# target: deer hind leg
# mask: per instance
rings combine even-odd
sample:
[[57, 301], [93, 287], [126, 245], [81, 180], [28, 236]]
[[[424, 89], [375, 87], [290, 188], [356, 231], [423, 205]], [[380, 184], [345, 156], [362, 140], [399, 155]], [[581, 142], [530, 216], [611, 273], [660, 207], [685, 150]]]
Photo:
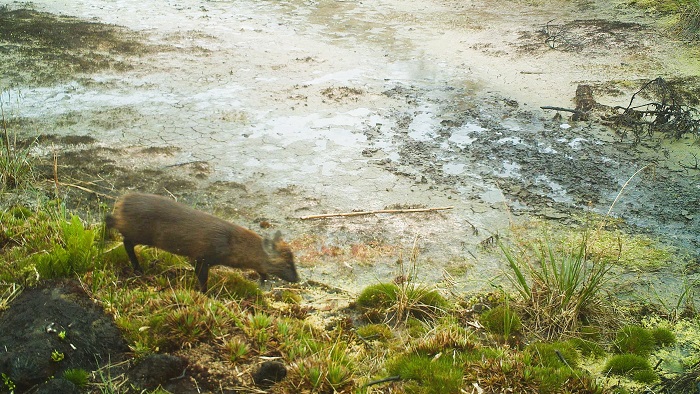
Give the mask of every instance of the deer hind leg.
[[134, 271], [140, 274], [144, 272], [143, 271], [140, 266], [134, 249], [135, 245], [134, 243], [124, 238], [123, 242], [125, 249], [133, 267]]

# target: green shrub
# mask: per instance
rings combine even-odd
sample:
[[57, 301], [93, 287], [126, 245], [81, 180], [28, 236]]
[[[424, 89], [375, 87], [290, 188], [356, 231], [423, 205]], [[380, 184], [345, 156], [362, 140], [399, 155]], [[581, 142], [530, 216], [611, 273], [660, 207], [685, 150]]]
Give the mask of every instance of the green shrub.
[[625, 375], [639, 371], [646, 370], [651, 370], [651, 366], [646, 358], [635, 354], [620, 354], [612, 357], [606, 364], [604, 368], [604, 371], [617, 375]]
[[631, 325], [622, 328], [618, 332], [614, 344], [619, 353], [630, 353], [645, 357], [649, 355], [655, 346], [655, 339], [650, 331], [638, 326]]

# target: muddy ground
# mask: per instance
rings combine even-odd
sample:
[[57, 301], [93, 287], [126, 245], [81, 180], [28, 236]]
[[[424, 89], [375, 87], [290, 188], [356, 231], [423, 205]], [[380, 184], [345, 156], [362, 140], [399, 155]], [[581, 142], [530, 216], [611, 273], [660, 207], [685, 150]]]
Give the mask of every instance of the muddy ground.
[[[298, 251], [299, 271], [304, 278], [355, 292], [364, 286], [398, 275], [397, 261], [418, 252], [417, 269], [424, 282], [470, 290], [487, 288], [504, 263], [497, 253], [482, 246], [498, 233], [507, 233], [510, 224], [536, 217], [567, 223], [580, 212], [606, 213], [624, 184], [639, 169], [649, 166], [630, 182], [612, 211], [632, 231], [644, 232], [687, 251], [693, 257], [662, 272], [634, 278], [637, 284], [665, 283], [676, 292], [681, 272], [694, 272], [700, 240], [698, 147], [691, 135], [674, 142], [657, 136], [638, 142], [600, 123], [601, 112], [584, 121], [568, 121], [569, 113], [539, 109], [546, 105], [573, 108], [577, 85], [590, 85], [596, 102], [608, 106], [625, 105], [643, 82], [661, 76], [677, 85], [693, 106], [700, 90], [697, 49], [672, 39], [657, 18], [614, 1], [542, 2], [431, 1], [419, 3], [397, 0], [358, 3], [342, 1], [186, 1], [162, 3], [123, 1], [36, 1], [31, 4], [7, 3], [0, 8], [2, 105], [10, 128], [22, 141], [34, 141], [33, 152], [43, 160], [42, 174], [49, 186], [58, 179], [58, 192], [69, 206], [89, 211], [92, 219], [100, 216], [96, 201], [110, 207], [114, 198], [131, 189], [169, 195], [261, 231], [261, 225], [282, 229]], [[317, 220], [300, 220], [304, 215], [361, 210], [446, 206], [452, 210], [413, 214], [387, 214]]]

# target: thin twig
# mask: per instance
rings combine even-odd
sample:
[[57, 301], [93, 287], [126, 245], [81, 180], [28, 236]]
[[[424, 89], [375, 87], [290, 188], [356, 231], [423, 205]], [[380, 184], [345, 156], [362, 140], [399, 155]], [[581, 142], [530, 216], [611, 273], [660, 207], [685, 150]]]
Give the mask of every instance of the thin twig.
[[402, 378], [398, 375], [395, 376], [392, 376], [385, 378], [377, 380], [371, 381], [362, 386], [363, 388], [379, 384], [394, 381], [398, 381]]
[[323, 214], [303, 216], [299, 218], [303, 220], [324, 218], [335, 217], [345, 217], [365, 215], [373, 214], [386, 213], [402, 213], [425, 212], [453, 209], [453, 206], [449, 206], [445, 207], [422, 208], [408, 209], [387, 209], [364, 211], [337, 213]]
[[196, 161], [191, 161], [180, 163], [173, 164], [169, 165], [166, 165], [165, 168], [178, 167], [184, 166], [192, 164], [203, 164], [201, 163], [207, 164], [207, 161], [203, 160], [194, 160]]
[[[650, 166], [652, 164], [647, 164], [635, 172], [623, 185], [610, 207], [605, 216], [606, 218], [610, 216], [613, 209], [616, 204], [621, 197], [624, 191], [628, 185], [631, 181], [633, 179], [641, 172]], [[603, 220], [599, 226], [598, 231], [600, 231], [605, 224], [605, 220]]]
[[96, 191], [79, 185], [70, 183], [60, 182], [56, 179], [55, 178], [56, 189], [58, 190], [58, 185], [65, 186], [74, 188], [87, 192], [92, 193], [98, 196], [113, 200], [116, 200], [116, 198], [112, 196], [102, 193]]

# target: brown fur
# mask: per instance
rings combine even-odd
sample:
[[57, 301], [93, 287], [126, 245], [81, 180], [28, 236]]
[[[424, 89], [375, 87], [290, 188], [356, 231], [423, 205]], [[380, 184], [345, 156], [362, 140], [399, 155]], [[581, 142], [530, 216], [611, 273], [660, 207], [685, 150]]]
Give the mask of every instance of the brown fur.
[[282, 240], [279, 230], [271, 240], [260, 236], [254, 232], [206, 213], [196, 210], [167, 198], [155, 195], [134, 193], [123, 196], [115, 205], [112, 215], [107, 215], [106, 222], [108, 228], [115, 228], [122, 234], [126, 250], [135, 271], [142, 272], [134, 251], [134, 245], [147, 245], [156, 247], [172, 253], [189, 257], [195, 267], [201, 290], [206, 293], [209, 266], [220, 265], [244, 269], [254, 269], [260, 276], [261, 280], [266, 280], [269, 273], [291, 282], [299, 281], [290, 247]]

